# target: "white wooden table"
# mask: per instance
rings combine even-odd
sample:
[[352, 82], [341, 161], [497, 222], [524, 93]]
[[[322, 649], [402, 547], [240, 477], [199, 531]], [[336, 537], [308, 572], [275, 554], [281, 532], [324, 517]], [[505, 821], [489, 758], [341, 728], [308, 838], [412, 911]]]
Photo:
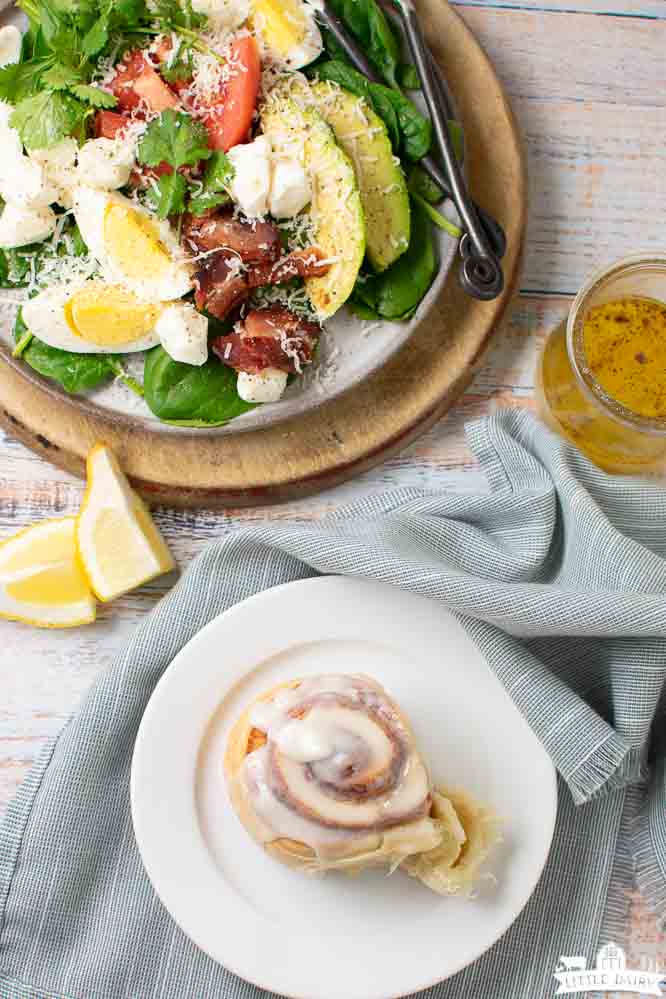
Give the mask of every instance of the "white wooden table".
[[[535, 357], [545, 334], [564, 317], [585, 276], [599, 263], [645, 247], [664, 250], [666, 218], [666, 0], [458, 0], [456, 7], [492, 57], [512, 101], [527, 146], [530, 180], [530, 221], [521, 290], [505, 331], [497, 338], [477, 379], [449, 417], [398, 457], [352, 483], [309, 500], [278, 507], [223, 512], [159, 510], [156, 516], [181, 567], [186, 565], [209, 540], [241, 523], [288, 518], [314, 519], [358, 495], [399, 485], [464, 488], [477, 486], [481, 478], [464, 440], [464, 421], [503, 406], [532, 406]], [[66, 632], [39, 631], [0, 621], [0, 813], [11, 797], [45, 739], [57, 732], [84, 692], [162, 593], [159, 582], [102, 609], [94, 627]], [[76, 512], [81, 499], [83, 484], [38, 459], [11, 438], [0, 436], [0, 539], [37, 519]], [[631, 906], [629, 964], [650, 959], [666, 970], [666, 941], [635, 894]]]

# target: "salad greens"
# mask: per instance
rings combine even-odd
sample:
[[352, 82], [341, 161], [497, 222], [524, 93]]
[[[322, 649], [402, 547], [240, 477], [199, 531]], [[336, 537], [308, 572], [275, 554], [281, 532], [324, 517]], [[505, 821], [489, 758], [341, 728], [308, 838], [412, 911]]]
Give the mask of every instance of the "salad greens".
[[231, 200], [227, 190], [234, 176], [234, 168], [226, 155], [222, 151], [217, 151], [209, 158], [203, 178], [198, 188], [192, 187], [190, 192], [189, 211], [196, 216], [202, 215], [213, 208], [227, 203]]
[[150, 189], [150, 196], [158, 217], [164, 219], [171, 215], [181, 214], [186, 210], [185, 201], [188, 183], [179, 169], [186, 166], [193, 166], [211, 156], [212, 151], [208, 146], [206, 130], [202, 124], [183, 112], [167, 110], [150, 123], [139, 144], [137, 155], [138, 162], [153, 168], [166, 163], [172, 168], [171, 172], [162, 174], [157, 181], [155, 187]]
[[14, 338], [17, 343], [25, 344], [20, 355], [28, 365], [40, 374], [57, 382], [69, 393], [77, 393], [95, 388], [104, 382], [119, 374], [120, 361], [117, 355], [76, 353], [51, 347], [34, 337], [25, 345], [26, 337], [29, 333], [19, 310], [14, 327]]
[[432, 283], [437, 269], [437, 261], [431, 229], [426, 215], [418, 203], [412, 203], [412, 230], [408, 249], [390, 268], [378, 275], [365, 273], [359, 276], [350, 305], [360, 318], [375, 319], [405, 320], [411, 317]]
[[148, 194], [159, 217], [164, 219], [171, 215], [185, 212], [188, 192], [188, 183], [181, 169], [208, 160], [203, 178], [190, 186], [187, 209], [195, 215], [201, 215], [212, 208], [229, 202], [227, 188], [233, 177], [233, 167], [224, 153], [211, 150], [207, 142], [207, 134], [203, 125], [184, 113], [167, 110], [151, 122], [140, 142], [137, 155], [138, 162], [153, 168], [166, 163], [173, 169], [170, 173], [163, 173]]
[[128, 47], [145, 44], [146, 36], [171, 31], [181, 35], [190, 47], [201, 47], [196, 30], [206, 19], [193, 11], [190, 0], [157, 0], [149, 5], [145, 0], [106, 0], [100, 6], [93, 0], [17, 0], [30, 21], [21, 62], [0, 68], [0, 99], [16, 105], [10, 120], [27, 148], [50, 147], [69, 135], [83, 141], [87, 121], [95, 109], [116, 107], [116, 97], [93, 85], [99, 58], [111, 55], [116, 62]]
[[153, 413], [165, 422], [188, 427], [205, 427], [221, 425], [255, 407], [240, 398], [236, 390], [237, 373], [212, 357], [203, 365], [198, 367], [174, 361], [160, 345], [146, 352], [144, 371], [144, 386], [145, 400]]
[[400, 69], [400, 47], [399, 42], [388, 20], [375, 0], [330, 0], [330, 4], [336, 14], [361, 44], [369, 59], [390, 87], [397, 88]]
[[368, 101], [380, 118], [385, 122], [396, 153], [414, 161], [419, 160], [428, 153], [431, 143], [432, 132], [430, 120], [421, 114], [412, 101], [399, 92], [381, 84], [373, 83], [347, 63], [337, 59], [315, 64], [309, 72], [309, 76], [315, 76], [322, 80], [328, 80]]
[[187, 114], [170, 109], [165, 111], [149, 124], [139, 144], [137, 157], [139, 162], [154, 168], [164, 161], [175, 168], [197, 164], [200, 160], [209, 158], [212, 151], [208, 144], [206, 131], [203, 125]]

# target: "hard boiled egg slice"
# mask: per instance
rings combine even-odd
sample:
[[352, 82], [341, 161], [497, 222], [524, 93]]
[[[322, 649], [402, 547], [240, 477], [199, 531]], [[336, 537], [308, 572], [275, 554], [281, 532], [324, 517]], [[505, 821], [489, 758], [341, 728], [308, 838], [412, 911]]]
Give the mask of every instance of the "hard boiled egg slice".
[[191, 267], [184, 259], [177, 239], [167, 222], [156, 218], [121, 194], [80, 186], [73, 193], [74, 215], [84, 241], [91, 253], [99, 262], [105, 281], [111, 284], [121, 284], [146, 301], [168, 301], [183, 297], [192, 287]]
[[254, 26], [260, 33], [263, 42], [270, 52], [291, 69], [297, 69], [307, 65], [316, 59], [323, 49], [322, 37], [314, 17], [315, 9], [314, 5], [303, 0], [252, 0]]
[[148, 349], [160, 342], [155, 330], [155, 326], [163, 308], [160, 303], [147, 303], [126, 288], [95, 280], [51, 286], [23, 304], [22, 315], [27, 328], [40, 340], [52, 347], [79, 353], [128, 353]]

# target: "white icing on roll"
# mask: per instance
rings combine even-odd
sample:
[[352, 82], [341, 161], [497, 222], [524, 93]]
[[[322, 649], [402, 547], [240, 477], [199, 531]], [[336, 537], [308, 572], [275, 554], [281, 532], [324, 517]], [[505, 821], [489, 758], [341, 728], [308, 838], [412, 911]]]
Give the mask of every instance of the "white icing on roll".
[[427, 817], [431, 802], [429, 778], [414, 745], [413, 737], [397, 708], [380, 685], [363, 675], [331, 675], [305, 679], [297, 687], [279, 691], [271, 702], [259, 702], [249, 712], [252, 726], [266, 733], [267, 744], [248, 754], [238, 775], [242, 793], [259, 821], [262, 840], [289, 839], [306, 844], [318, 854], [332, 854], [349, 849], [350, 838], [356, 846], [370, 845], [390, 829]]

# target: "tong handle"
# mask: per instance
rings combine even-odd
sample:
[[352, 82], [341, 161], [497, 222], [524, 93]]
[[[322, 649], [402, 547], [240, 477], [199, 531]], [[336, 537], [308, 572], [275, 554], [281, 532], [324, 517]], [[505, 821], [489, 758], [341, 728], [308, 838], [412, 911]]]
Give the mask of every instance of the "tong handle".
[[401, 13], [410, 50], [420, 78], [438, 146], [448, 174], [453, 198], [466, 231], [460, 246], [462, 261], [460, 275], [460, 282], [466, 292], [480, 300], [490, 300], [496, 298], [503, 289], [504, 279], [500, 264], [491, 247], [469, 194], [449, 136], [448, 127], [438, 104], [438, 97], [432, 77], [430, 58], [412, 0], [399, 0], [398, 6]]

